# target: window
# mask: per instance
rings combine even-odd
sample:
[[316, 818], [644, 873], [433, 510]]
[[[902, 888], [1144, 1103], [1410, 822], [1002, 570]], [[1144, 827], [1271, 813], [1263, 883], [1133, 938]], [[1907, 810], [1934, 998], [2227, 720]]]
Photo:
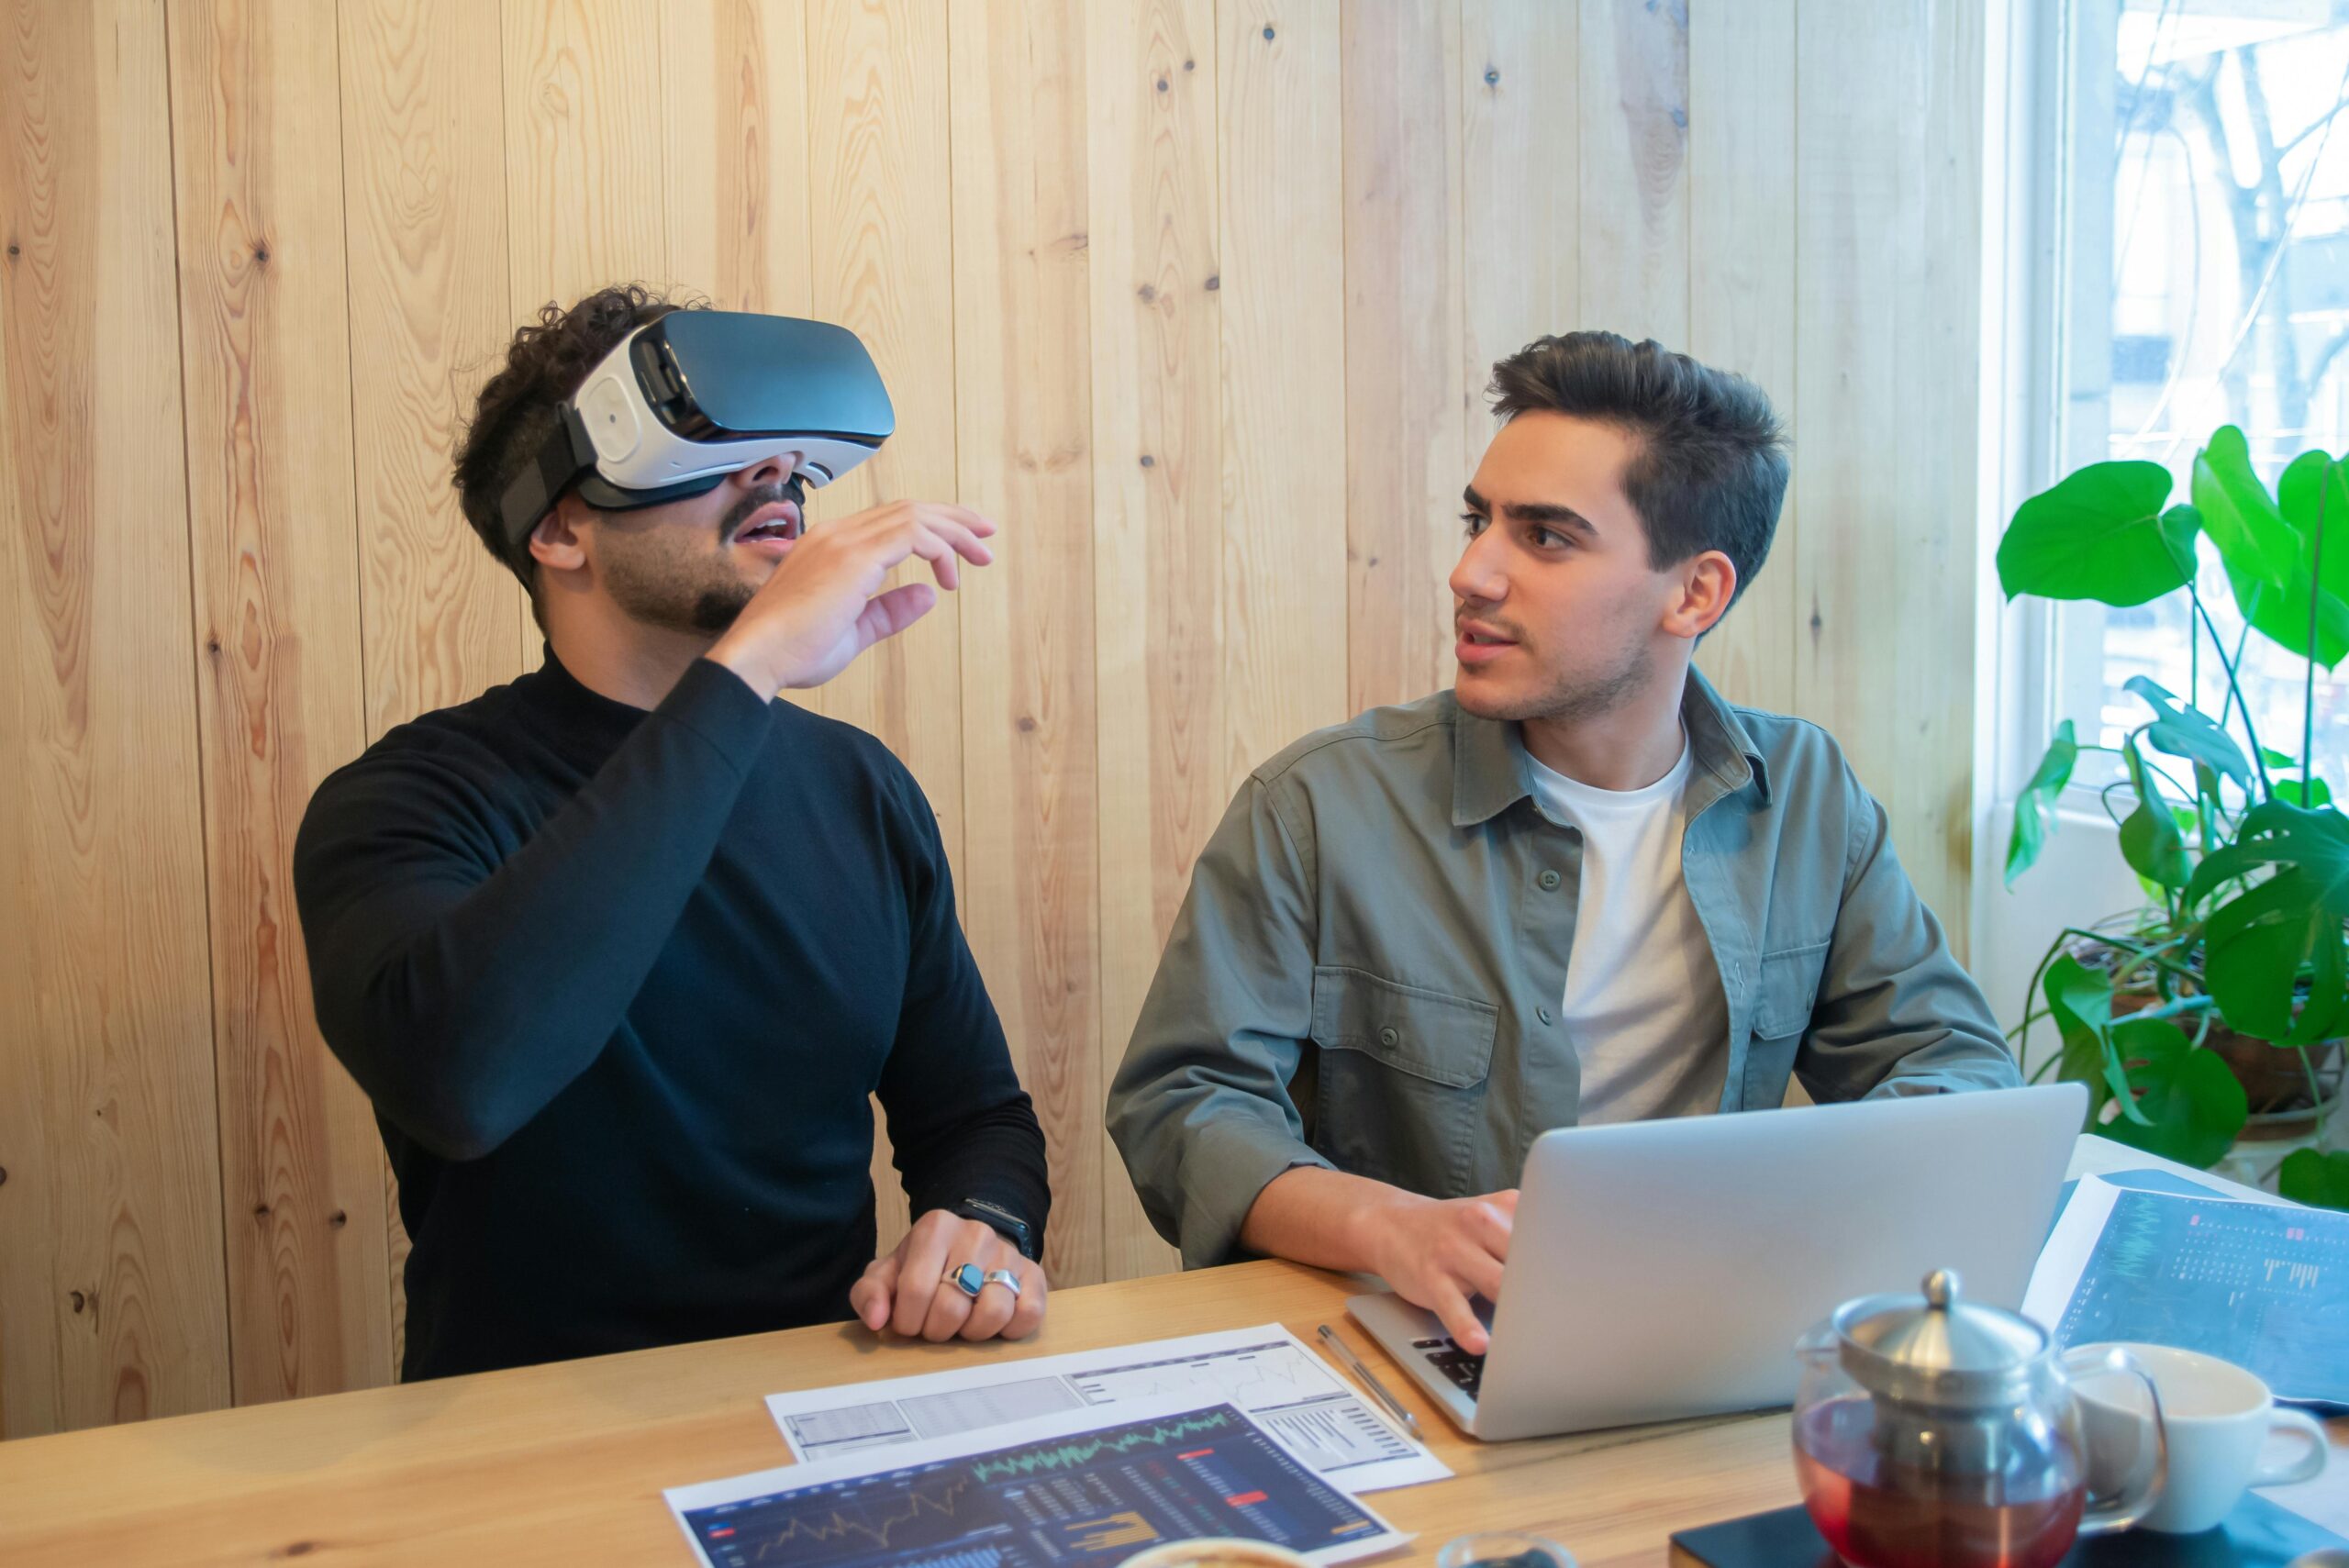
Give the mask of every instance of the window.
[[[2150, 459], [2172, 471], [2175, 500], [2188, 499], [2193, 457], [2216, 428], [2232, 423], [2245, 431], [2254, 462], [2270, 484], [2293, 455], [2349, 445], [2349, 8], [2330, 0], [2048, 0], [2049, 10], [2017, 28], [2013, 45], [2051, 54], [2020, 108], [2041, 118], [2033, 139], [2059, 161], [2036, 215], [2053, 239], [2018, 252], [2039, 255], [2041, 275], [2019, 287], [2042, 306], [2041, 395], [2027, 493], [2079, 465], [2105, 458]], [[2217, 715], [2225, 696], [2215, 660], [2190, 657], [2187, 602], [2178, 596], [2130, 610], [2067, 605], [2055, 613], [2040, 652], [2048, 672], [2033, 745], [2063, 717], [2110, 745], [2149, 715], [2123, 684], [2141, 673]], [[2298, 755], [2301, 745], [2303, 663], [2254, 636], [2243, 657], [2243, 695], [2264, 745]], [[2328, 679], [2319, 671], [2313, 746], [2318, 772], [2349, 780], [2349, 662]], [[2230, 651], [2243, 628], [2213, 549], [2203, 540], [2199, 593]]]

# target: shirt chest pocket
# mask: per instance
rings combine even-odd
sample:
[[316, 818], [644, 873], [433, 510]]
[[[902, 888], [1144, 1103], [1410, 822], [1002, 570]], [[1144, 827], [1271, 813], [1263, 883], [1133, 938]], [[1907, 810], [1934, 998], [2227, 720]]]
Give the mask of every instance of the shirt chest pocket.
[[1775, 1108], [1784, 1101], [1794, 1064], [1809, 1028], [1829, 945], [1822, 942], [1766, 954], [1759, 962], [1741, 1093], [1744, 1109]]
[[1438, 1196], [1463, 1195], [1483, 1115], [1499, 1013], [1493, 1004], [1397, 984], [1354, 969], [1321, 965], [1314, 971], [1312, 1041], [1319, 1047], [1310, 1143], [1343, 1170]]

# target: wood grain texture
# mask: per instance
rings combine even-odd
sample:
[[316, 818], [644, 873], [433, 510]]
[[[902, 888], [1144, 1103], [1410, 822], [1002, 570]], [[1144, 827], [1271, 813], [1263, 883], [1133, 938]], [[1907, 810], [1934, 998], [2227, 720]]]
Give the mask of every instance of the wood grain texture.
[[664, 210], [669, 272], [679, 285], [706, 295], [719, 308], [807, 316], [812, 307], [807, 117], [806, 6], [802, 0], [697, 0], [663, 8], [662, 48]]
[[974, 576], [960, 606], [965, 843], [961, 906], [964, 925], [1046, 1136], [1054, 1203], [1044, 1261], [1055, 1284], [1093, 1284], [1103, 1277], [1102, 1130], [1097, 953], [1094, 608], [1085, 46], [1083, 0], [968, 0], [950, 10], [956, 445], [960, 501], [1001, 522], [995, 568]]
[[[0, 1551], [13, 1564], [121, 1563], [122, 1568], [248, 1563], [361, 1541], [371, 1562], [598, 1565], [682, 1561], [685, 1553], [660, 1489], [784, 1464], [787, 1453], [758, 1396], [765, 1392], [941, 1371], [1274, 1321], [1305, 1336], [1330, 1321], [1398, 1389], [1453, 1480], [1377, 1494], [1375, 1507], [1419, 1541], [1400, 1562], [1425, 1562], [1433, 1545], [1469, 1529], [1529, 1530], [1560, 1541], [1591, 1568], [1661, 1563], [1671, 1531], [1797, 1501], [1784, 1413], [1711, 1418], [1490, 1445], [1461, 1436], [1343, 1316], [1346, 1279], [1282, 1263], [1260, 1262], [1058, 1293], [1041, 1335], [1018, 1347], [877, 1343], [856, 1330], [822, 1327], [371, 1391], [344, 1399], [194, 1418], [160, 1430], [76, 1433], [0, 1448]], [[2329, 1425], [2334, 1466], [2349, 1462], [2349, 1418]]]
[[1378, 1494], [1376, 1507], [1427, 1546], [1472, 1529], [1530, 1529], [1563, 1541], [1591, 1568], [1656, 1563], [1670, 1529], [1797, 1500], [1785, 1416], [1741, 1417], [1490, 1445], [1460, 1436], [1344, 1318], [1345, 1278], [1282, 1263], [1262, 1262], [1056, 1293], [1044, 1331], [1023, 1345], [879, 1344], [855, 1329], [818, 1328], [369, 1391], [345, 1398], [196, 1418], [153, 1435], [128, 1431], [77, 1433], [0, 1448], [0, 1557], [37, 1568], [101, 1560], [128, 1567], [221, 1568], [362, 1542], [371, 1562], [593, 1565], [672, 1562], [684, 1553], [661, 1489], [785, 1464], [789, 1456], [759, 1397], [768, 1391], [922, 1373], [1275, 1321], [1312, 1340], [1314, 1325], [1330, 1321], [1398, 1389], [1454, 1480]]
[[[1152, 0], [1141, 6], [1097, 7], [1088, 20], [1090, 319], [1099, 851], [1100, 1071], [1105, 1086], [1121, 1060], [1197, 857], [1226, 805], [1221, 641], [1222, 475], [1218, 371], [1220, 338], [1217, 197], [1217, 38], [1212, 0]], [[1179, 1257], [1148, 1225], [1119, 1152], [1104, 1139], [1101, 1175], [1105, 1271], [1111, 1279], [1167, 1271]]]
[[1219, 17], [1219, 214], [1223, 497], [1223, 630], [1227, 795], [1257, 766], [1308, 732], [1347, 717], [1342, 153], [1339, 8], [1333, 0], [1222, 0]]
[[1456, 3], [1430, 6], [1355, 6], [1342, 10], [1344, 328], [1349, 711], [1411, 700], [1450, 686], [1454, 672], [1449, 573], [1461, 553], [1460, 493], [1468, 474], [1464, 441], [1472, 390], [1464, 356], [1463, 134], [1460, 12]]
[[1982, 47], [1979, 17], [1971, 7], [1882, 7], [1856, 0], [1802, 0], [1798, 19], [1798, 323], [1796, 485], [1804, 505], [1794, 555], [1799, 628], [1795, 706], [1837, 735], [1859, 776], [1886, 806], [1900, 857], [1921, 895], [1963, 949], [1970, 851], [1976, 346]]
[[[1467, 350], [1465, 380], [1472, 395], [1466, 413], [1463, 483], [1479, 462], [1495, 427], [1485, 394], [1493, 364], [1539, 337], [1579, 327], [1580, 165], [1579, 6], [1606, 0], [1464, 0], [1462, 31], [1464, 306]], [[1612, 191], [1604, 197], [1610, 205], [1622, 197]]]
[[[1797, 353], [1795, 228], [1787, 217], [1796, 207], [1795, 0], [1750, 0], [1743, 5], [1695, 8], [1688, 24], [1690, 328], [1686, 351], [1706, 363], [1748, 376], [1772, 399], [1784, 424], [1793, 416]], [[1789, 495], [1768, 561], [1698, 651], [1698, 663], [1731, 700], [1777, 711], [1791, 710], [1795, 698], [1796, 588], [1795, 505]]]
[[[513, 632], [529, 612], [519, 584], [479, 541], [459, 507], [451, 480], [454, 449], [482, 382], [500, 365], [509, 333], [501, 29], [495, 8], [451, 0], [352, 0], [340, 11], [345, 212], [351, 320], [353, 444], [361, 536], [361, 594], [368, 742], [425, 711], [469, 700], [537, 662]], [[387, 1162], [384, 1211], [393, 1368], [401, 1362], [405, 1318], [404, 1267], [409, 1248]]]
[[[662, 99], [662, 9], [658, 0], [502, 0], [501, 37], [507, 192], [509, 325], [528, 321], [551, 301], [565, 307], [595, 289], [636, 281], [663, 290], [673, 282], [667, 258]], [[526, 605], [518, 612], [517, 633], [525, 668], [540, 666], [544, 640]]]
[[368, 740], [424, 712], [471, 699], [526, 667], [512, 635], [520, 585], [482, 544], [459, 508], [451, 476], [455, 446], [482, 382], [501, 361], [515, 322], [509, 310], [500, 31], [495, 9], [454, 0], [351, 0], [340, 9], [340, 76], [351, 347], [351, 414], [359, 504]]
[[1688, 0], [1581, 0], [1579, 15], [1580, 178], [1579, 327], [1617, 331], [1635, 340], [1652, 337], [1672, 347], [1687, 341], [1688, 324]]
[[199, 685], [232, 1362], [236, 1397], [248, 1403], [380, 1382], [391, 1373], [382, 1151], [367, 1102], [318, 1038], [289, 873], [295, 832], [317, 781], [362, 750], [365, 738], [335, 16], [297, 0], [222, 0], [173, 10], [170, 50], [196, 636], [204, 671]]
[[[824, 0], [808, 13], [806, 65], [813, 313], [855, 330], [874, 358], [896, 407], [896, 432], [874, 459], [809, 498], [811, 527], [894, 499], [952, 499], [956, 488], [954, 342], [946, 15], [942, 0]], [[943, 594], [937, 607], [907, 631], [867, 653], [841, 676], [810, 695], [811, 706], [875, 734], [907, 764], [929, 798], [960, 885], [964, 863], [959, 596]], [[885, 1140], [877, 1140], [874, 1170], [885, 1250], [908, 1218]], [[914, 580], [910, 565], [895, 581]]]
[[13, 0], [0, 17], [0, 577], [6, 652], [0, 673], [0, 1439], [211, 1407], [230, 1396], [200, 809], [188, 628], [188, 566], [168, 126], [164, 17], [156, 6]]
[[[538, 664], [540, 637], [444, 486], [450, 444], [515, 325], [544, 304], [629, 278], [849, 325], [874, 349], [899, 413], [885, 451], [810, 506], [817, 528], [882, 497], [961, 497], [1000, 514], [1002, 562], [807, 702], [876, 734], [907, 762], [937, 808], [968, 928], [1052, 1140], [1055, 1275], [1115, 1278], [1171, 1268], [1097, 1118], [1200, 849], [1245, 773], [1312, 728], [1443, 684], [1455, 497], [1490, 438], [1489, 366], [1540, 334], [1598, 325], [1664, 340], [1756, 378], [1794, 427], [1798, 479], [1772, 562], [1700, 657], [1732, 695], [1828, 723], [1886, 804], [1919, 887], [1962, 930], [1970, 724], [1980, 27], [1970, 8], [1789, 0], [1478, 0], [1342, 6], [1334, 0], [340, 0], [339, 8], [288, 0], [0, 0], [0, 224], [16, 248], [0, 264], [0, 605], [16, 608], [0, 688], [0, 917], [32, 933], [0, 956], [0, 1434], [380, 1380], [397, 1350], [400, 1235], [373, 1123], [316, 1041], [284, 877], [284, 851], [315, 779], [397, 721]], [[907, 1219], [884, 1135], [874, 1155], [885, 1247]]]

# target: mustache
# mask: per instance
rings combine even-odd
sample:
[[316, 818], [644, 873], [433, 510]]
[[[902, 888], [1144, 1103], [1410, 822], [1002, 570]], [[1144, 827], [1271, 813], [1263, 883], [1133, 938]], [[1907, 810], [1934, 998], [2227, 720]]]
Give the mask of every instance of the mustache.
[[788, 481], [759, 486], [745, 494], [719, 521], [721, 539], [729, 543], [753, 513], [771, 505], [789, 500], [802, 511], [801, 531], [805, 529], [805, 485], [800, 476], [795, 473]]
[[1513, 640], [1524, 641], [1521, 629], [1508, 622], [1489, 615], [1476, 614], [1464, 608], [1455, 611], [1454, 619], [1455, 635], [1463, 633], [1466, 623], [1472, 620], [1478, 621], [1497, 630], [1502, 635]]

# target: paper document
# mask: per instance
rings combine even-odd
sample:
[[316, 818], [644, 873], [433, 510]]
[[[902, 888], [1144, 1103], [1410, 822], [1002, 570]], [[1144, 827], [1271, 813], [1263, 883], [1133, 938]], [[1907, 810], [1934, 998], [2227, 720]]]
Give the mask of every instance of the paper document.
[[1203, 1536], [1241, 1537], [1274, 1542], [1332, 1564], [1404, 1544], [1385, 1519], [1315, 1473], [1294, 1451], [1231, 1404], [1179, 1395], [1074, 1411], [667, 1491], [674, 1516], [707, 1568], [1108, 1568], [1157, 1541]]
[[2092, 1176], [2078, 1181], [2041, 1256], [2022, 1303], [2025, 1315], [2049, 1328], [2059, 1346], [2121, 1340], [2160, 1343], [2216, 1355], [2251, 1369], [2283, 1399], [2349, 1407], [2349, 1215], [2285, 1204], [2132, 1189]]
[[916, 1376], [771, 1395], [767, 1404], [795, 1457], [815, 1462], [866, 1449], [978, 1430], [1046, 1414], [1084, 1410], [1121, 1412], [1125, 1403], [1172, 1395], [1199, 1402], [1228, 1400], [1288, 1445], [1316, 1473], [1353, 1493], [1446, 1478], [1453, 1473], [1423, 1446], [1396, 1428], [1291, 1332], [1275, 1323], [1258, 1327]]

